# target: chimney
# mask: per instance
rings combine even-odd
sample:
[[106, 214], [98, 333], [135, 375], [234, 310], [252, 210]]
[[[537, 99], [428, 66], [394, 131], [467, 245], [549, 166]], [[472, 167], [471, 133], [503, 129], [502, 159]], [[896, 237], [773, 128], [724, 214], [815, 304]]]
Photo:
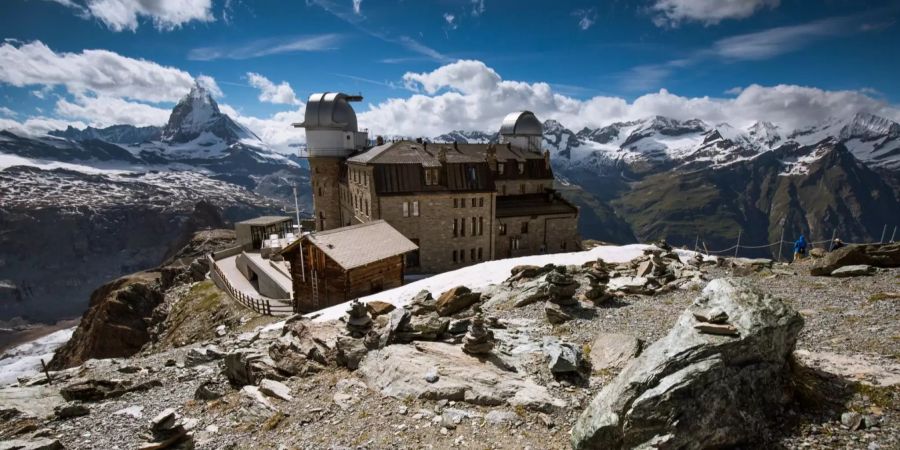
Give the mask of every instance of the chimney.
[[459, 150], [458, 146], [458, 142], [454, 140], [453, 145], [454, 150], [458, 151]]
[[384, 144], [384, 140], [383, 136], [380, 136], [380, 135], [376, 137], [376, 145], [380, 145], [379, 146]]

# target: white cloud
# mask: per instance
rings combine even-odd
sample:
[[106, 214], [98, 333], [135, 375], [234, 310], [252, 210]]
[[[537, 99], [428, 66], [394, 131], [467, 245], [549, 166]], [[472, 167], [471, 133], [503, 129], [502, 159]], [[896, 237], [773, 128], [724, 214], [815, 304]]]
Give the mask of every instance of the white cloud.
[[444, 13], [443, 16], [444, 19], [450, 29], [455, 29], [459, 26], [458, 25], [455, 21], [456, 17], [453, 14], [449, 13]]
[[358, 15], [362, 14], [361, 13], [361, 6], [362, 0], [352, 0], [352, 4], [353, 12]]
[[[163, 66], [151, 61], [126, 57], [107, 50], [84, 50], [80, 53], [57, 53], [39, 41], [18, 45], [7, 42], [0, 45], [0, 82], [18, 87], [33, 86], [64, 86], [72, 94], [94, 93], [100, 96], [117, 97], [152, 102], [175, 101], [188, 92], [194, 83], [194, 78], [186, 72], [173, 67]], [[215, 81], [206, 76], [205, 82], [215, 86]], [[214, 91], [222, 92], [216, 87]]]
[[0, 106], [0, 116], [13, 117], [15, 117], [19, 114], [8, 107]]
[[246, 75], [250, 84], [254, 87], [260, 89], [259, 101], [280, 104], [291, 104], [298, 105], [303, 102], [297, 99], [295, 93], [288, 82], [282, 82], [277, 85], [265, 77], [257, 73], [249, 72]]
[[153, 125], [158, 126], [165, 125], [172, 110], [153, 107], [144, 103], [131, 102], [117, 98], [105, 97], [94, 97], [76, 96], [75, 102], [71, 102], [65, 99], [59, 99], [56, 103], [56, 113], [63, 118], [80, 119], [95, 127], [104, 127], [119, 124], [127, 124], [139, 126]]
[[749, 17], [758, 11], [767, 8], [773, 9], [779, 6], [781, 0], [657, 0], [649, 9], [655, 13], [653, 20], [657, 26], [677, 26], [683, 22], [698, 22], [708, 25], [713, 25], [727, 19], [741, 19]]
[[274, 38], [256, 40], [237, 46], [224, 46], [202, 47], [192, 49], [188, 52], [187, 59], [205, 61], [223, 59], [241, 60], [287, 53], [324, 51], [337, 49], [343, 38], [337, 34], [323, 34], [321, 35], [303, 36], [287, 38]]
[[14, 120], [0, 118], [0, 130], [8, 130], [19, 135], [28, 135], [37, 136], [46, 135], [48, 131], [64, 129], [70, 125], [77, 128], [84, 128], [88, 125], [79, 121], [61, 120], [61, 119], [40, 116], [29, 118], [23, 122], [19, 122]]
[[758, 120], [767, 120], [789, 129], [810, 125], [832, 116], [843, 117], [863, 110], [900, 121], [900, 109], [859, 91], [832, 91], [792, 85], [763, 86], [751, 85], [744, 88], [734, 97], [682, 97], [663, 90], [641, 96], [631, 102], [619, 97], [598, 96], [582, 100], [559, 94], [549, 84], [503, 80], [498, 73], [480, 61], [464, 60], [443, 66], [431, 72], [405, 74], [403, 81], [420, 92], [407, 98], [393, 98], [371, 106], [360, 114], [360, 123], [375, 134], [418, 136], [433, 136], [455, 129], [496, 131], [505, 115], [512, 111], [531, 110], [542, 120], [555, 119], [576, 130], [586, 126], [594, 127], [656, 115], [662, 115], [684, 120], [698, 118], [711, 123], [728, 122], [737, 127], [747, 126]]
[[117, 31], [129, 30], [134, 31], [139, 27], [139, 19], [143, 18], [150, 19], [157, 29], [167, 31], [172, 30], [192, 21], [209, 22], [215, 20], [212, 11], [212, 0], [84, 0], [80, 1], [68, 0], [52, 0], [58, 3], [77, 10], [79, 16], [86, 18], [94, 18], [100, 21], [112, 30]]
[[221, 111], [227, 114], [239, 123], [245, 126], [253, 132], [265, 143], [277, 151], [284, 153], [296, 153], [297, 149], [293, 146], [305, 143], [305, 133], [303, 129], [294, 128], [290, 125], [304, 121], [305, 106], [301, 105], [297, 109], [288, 111], [278, 112], [267, 118], [260, 118], [242, 115], [234, 108], [226, 104], [220, 104]]
[[591, 8], [587, 9], [581, 9], [573, 11], [572, 15], [578, 18], [578, 27], [582, 30], [586, 30], [592, 27], [596, 21], [597, 15], [596, 8]]

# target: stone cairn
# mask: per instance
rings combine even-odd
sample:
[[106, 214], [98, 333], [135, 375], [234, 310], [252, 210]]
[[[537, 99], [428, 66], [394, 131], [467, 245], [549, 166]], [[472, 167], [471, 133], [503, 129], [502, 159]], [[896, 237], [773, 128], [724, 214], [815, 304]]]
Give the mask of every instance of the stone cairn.
[[465, 353], [473, 355], [483, 355], [491, 352], [495, 344], [493, 332], [487, 329], [485, 325], [485, 321], [482, 315], [478, 314], [473, 319], [467, 333], [463, 339], [463, 345], [462, 349]]
[[372, 320], [365, 305], [356, 300], [354, 300], [350, 305], [346, 327], [352, 337], [357, 338], [362, 338], [372, 329]]
[[589, 288], [584, 295], [588, 300], [597, 301], [603, 300], [609, 296], [606, 291], [606, 286], [610, 278], [609, 271], [606, 264], [601, 258], [587, 266], [585, 272], [586, 277], [589, 283]]
[[574, 298], [578, 285], [573, 276], [565, 272], [565, 267], [557, 267], [555, 271], [550, 272], [547, 276], [549, 300], [553, 303], [562, 306], [570, 306], [578, 303], [577, 299]]

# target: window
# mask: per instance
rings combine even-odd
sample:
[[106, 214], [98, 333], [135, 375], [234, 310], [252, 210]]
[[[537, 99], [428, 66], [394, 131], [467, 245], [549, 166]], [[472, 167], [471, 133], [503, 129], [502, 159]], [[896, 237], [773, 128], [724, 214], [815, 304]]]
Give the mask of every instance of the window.
[[431, 169], [426, 168], [425, 171], [425, 185], [428, 186], [433, 184], [432, 176], [432, 172]]
[[499, 175], [503, 175], [505, 171], [505, 163], [502, 162], [498, 164], [498, 173]]
[[506, 185], [504, 184], [502, 185], [501, 186], [501, 195], [506, 195]]
[[519, 174], [524, 174], [525, 166], [524, 162], [519, 162], [518, 164], [518, 168]]
[[452, 253], [452, 258], [454, 263], [457, 263], [458, 261], [458, 254], [457, 250], [453, 250]]
[[561, 249], [564, 250], [565, 250], [567, 245], [566, 241], [563, 241], [561, 244]]
[[523, 222], [521, 226], [521, 234], [527, 234], [528, 232], [528, 222]]
[[318, 189], [318, 196], [322, 196], [323, 194], [322, 188], [320, 186]]
[[511, 248], [514, 250], [518, 250], [519, 248], [519, 238], [515, 237], [516, 238], [511, 238]]
[[471, 201], [471, 207], [476, 207], [476, 198], [472, 198]]
[[507, 231], [507, 229], [506, 224], [500, 224], [499, 227], [499, 234], [502, 235], [506, 235]]
[[409, 202], [403, 202], [402, 206], [403, 210], [403, 217], [409, 217]]
[[478, 250], [478, 259], [479, 261], [483, 261], [483, 248], [479, 247]]
[[457, 219], [453, 219], [453, 237], [457, 237], [458, 235], [458, 221]]
[[525, 194], [526, 192], [526, 186], [525, 184], [521, 184], [520, 187], [520, 194]]
[[473, 247], [470, 251], [470, 259], [471, 261], [475, 261], [476, 259], [476, 249], [474, 248]]
[[472, 217], [471, 220], [471, 227], [472, 235], [474, 236], [478, 234], [477, 231], [477, 226], [476, 217]]
[[482, 197], [483, 198], [479, 198], [479, 207], [484, 207], [484, 198]]
[[479, 217], [478, 231], [478, 235], [483, 235], [484, 223], [484, 217]]
[[365, 204], [364, 202], [365, 208], [365, 215], [368, 216], [369, 216], [369, 204], [368, 199], [365, 199]]
[[435, 185], [439, 184], [439, 172], [437, 168], [425, 168], [425, 185]]
[[461, 218], [463, 219], [460, 219], [460, 236], [465, 236], [466, 234], [466, 222], [465, 218]]
[[457, 208], [459, 207], [458, 203], [458, 199], [456, 198], [454, 198], [453, 201], [453, 208]]
[[459, 259], [460, 263], [464, 263], [465, 261], [465, 250], [460, 250], [459, 253]]
[[412, 215], [416, 217], [420, 216], [419, 215], [419, 201], [413, 201], [412, 204]]

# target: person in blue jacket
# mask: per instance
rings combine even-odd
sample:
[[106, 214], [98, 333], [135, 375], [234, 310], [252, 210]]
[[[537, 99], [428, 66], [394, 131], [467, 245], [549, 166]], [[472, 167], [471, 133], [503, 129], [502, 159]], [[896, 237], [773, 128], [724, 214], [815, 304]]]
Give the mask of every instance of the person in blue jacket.
[[807, 243], [805, 239], [804, 235], [801, 234], [799, 238], [795, 241], [794, 246], [794, 260], [798, 260], [802, 258], [806, 253]]

